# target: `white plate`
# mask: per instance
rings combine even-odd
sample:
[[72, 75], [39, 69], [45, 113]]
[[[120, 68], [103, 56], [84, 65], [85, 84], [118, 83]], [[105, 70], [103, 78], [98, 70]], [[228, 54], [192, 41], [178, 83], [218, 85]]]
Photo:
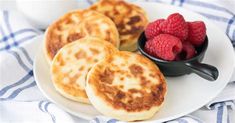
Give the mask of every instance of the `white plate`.
[[[161, 110], [151, 119], [147, 121], [155, 121], [161, 122], [173, 119], [190, 113], [198, 109], [207, 103], [215, 97], [225, 87], [229, 80], [232, 74], [235, 63], [234, 53], [233, 48], [227, 36], [218, 28], [210, 22], [205, 18], [199, 15], [188, 10], [167, 5], [160, 4], [156, 3], [136, 3], [146, 10], [149, 17], [151, 21], [160, 18], [166, 18], [170, 13], [178, 12], [182, 14], [187, 21], [196, 20], [202, 20], [206, 23], [207, 29], [207, 33], [209, 40], [209, 46], [205, 55], [203, 62], [210, 64], [217, 67], [219, 71], [219, 76], [216, 81], [212, 82], [205, 80], [194, 74], [187, 75], [178, 77], [167, 78], [168, 89], [168, 93], [166, 97], [165, 103]], [[60, 95], [54, 88], [50, 79], [49, 66], [48, 66], [43, 54], [41, 46], [40, 48], [34, 62], [34, 73], [37, 84], [40, 89], [47, 98], [68, 112], [79, 117], [90, 120], [91, 119], [98, 115], [101, 115], [97, 110], [90, 105], [80, 103], [69, 100]], [[41, 40], [42, 42], [43, 37], [38, 37], [40, 38], [34, 40]]]

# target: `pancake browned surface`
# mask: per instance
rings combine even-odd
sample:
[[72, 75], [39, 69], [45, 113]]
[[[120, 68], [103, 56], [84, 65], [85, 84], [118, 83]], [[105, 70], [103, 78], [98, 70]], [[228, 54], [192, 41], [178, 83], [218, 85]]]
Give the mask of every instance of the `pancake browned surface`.
[[145, 11], [141, 8], [133, 4], [128, 3], [122, 0], [100, 0], [99, 2], [91, 6], [90, 9], [93, 10], [100, 12], [109, 17], [113, 20], [117, 27], [119, 32], [120, 38], [120, 50], [135, 51], [137, 48], [136, 43], [139, 36], [141, 32], [143, 32], [146, 25], [147, 25], [148, 21]]
[[125, 51], [120, 51], [112, 55], [97, 63], [89, 72], [87, 76], [86, 87], [86, 92], [89, 99], [96, 109], [105, 115], [121, 120], [128, 121], [142, 120], [151, 118], [159, 109], [163, 104], [166, 93], [166, 84], [165, 79], [163, 75], [160, 71], [158, 67], [151, 61], [143, 56], [138, 54]]
[[51, 75], [54, 86], [59, 93], [68, 98], [77, 101], [87, 103], [89, 102], [87, 98], [87, 96], [85, 92], [85, 84], [86, 76], [88, 72], [94, 64], [111, 54], [117, 51], [117, 50], [111, 43], [107, 42], [102, 39], [93, 37], [85, 37], [68, 44], [59, 50], [52, 62], [51, 67]]
[[118, 48], [120, 43], [119, 39], [119, 35], [116, 27], [112, 20], [104, 15], [94, 11], [90, 10], [77, 10], [79, 11], [74, 11], [66, 14], [60, 18], [55, 22], [51, 25], [48, 28], [45, 35], [45, 43], [44, 50], [47, 58], [49, 62], [50, 63], [55, 55], [56, 55], [57, 51], [65, 45], [71, 42], [86, 36], [94, 36], [99, 37], [105, 40], [110, 42], [115, 46]]

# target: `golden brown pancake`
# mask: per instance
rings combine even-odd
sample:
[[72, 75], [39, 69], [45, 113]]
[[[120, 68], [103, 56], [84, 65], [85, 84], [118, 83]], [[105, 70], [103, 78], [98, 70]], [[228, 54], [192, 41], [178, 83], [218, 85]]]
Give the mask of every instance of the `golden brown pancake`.
[[87, 76], [86, 87], [86, 92], [90, 101], [96, 109], [105, 115], [121, 120], [128, 121], [143, 120], [151, 118], [159, 109], [163, 104], [166, 93], [166, 84], [165, 79], [163, 75], [157, 66], [151, 61], [143, 56], [138, 54], [125, 51], [121, 51], [115, 53], [101, 61], [96, 64], [89, 72]]
[[145, 11], [141, 8], [133, 4], [125, 2], [126, 1], [120, 0], [100, 0], [100, 1], [90, 7], [91, 10], [94, 10], [99, 12], [107, 16], [113, 20], [116, 25], [117, 26], [120, 37], [120, 50], [135, 51], [137, 48], [136, 44], [139, 36], [146, 26], [148, 22], [148, 20]]
[[95, 64], [99, 61], [111, 54], [117, 51], [117, 49], [110, 43], [102, 39], [93, 37], [85, 37], [68, 44], [64, 46], [64, 47], [60, 49], [54, 58], [51, 65], [51, 75], [53, 83], [54, 86], [59, 93], [68, 98], [77, 101], [85, 103], [89, 103], [89, 101], [85, 92], [85, 84], [86, 76], [88, 72], [93, 66]]
[[119, 35], [116, 27], [112, 20], [107, 17], [104, 15], [94, 11], [90, 10], [76, 10], [78, 11], [73, 11], [66, 14], [60, 18], [55, 22], [51, 25], [48, 28], [45, 35], [44, 44], [45, 42], [44, 49], [47, 58], [49, 62], [50, 63], [60, 48], [69, 43], [84, 37], [88, 36], [92, 36], [99, 37], [111, 43], [118, 48], [120, 43], [119, 39]]

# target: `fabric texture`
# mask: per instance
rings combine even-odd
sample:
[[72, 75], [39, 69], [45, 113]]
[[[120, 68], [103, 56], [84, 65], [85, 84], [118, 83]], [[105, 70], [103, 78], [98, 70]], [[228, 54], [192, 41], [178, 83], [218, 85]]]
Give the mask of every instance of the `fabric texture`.
[[[80, 122], [73, 120], [75, 118], [46, 99], [38, 89], [33, 76], [33, 60], [41, 41], [33, 42], [32, 39], [44, 33], [43, 32], [31, 26], [20, 13], [14, 11], [4, 10], [0, 10], [0, 123], [11, 122], [53, 122], [51, 123], [60, 122], [66, 123], [75, 122]], [[208, 104], [193, 113], [171, 121], [166, 122], [169, 123], [204, 123], [202, 122], [232, 123], [232, 118], [231, 114], [232, 110], [235, 110], [235, 82], [231, 81], [223, 91], [213, 100]], [[225, 7], [220, 6], [213, 3], [204, 2], [193, 0], [128, 0], [134, 2], [138, 1], [153, 2], [168, 4], [173, 6], [177, 6], [192, 10], [208, 18], [222, 30], [230, 39], [232, 44], [235, 46], [235, 12], [230, 10]], [[89, 122], [93, 123], [122, 123], [124, 122], [103, 116], [98, 116]], [[92, 4], [97, 0], [77, 0], [87, 6]], [[234, 118], [233, 122], [235, 122]]]

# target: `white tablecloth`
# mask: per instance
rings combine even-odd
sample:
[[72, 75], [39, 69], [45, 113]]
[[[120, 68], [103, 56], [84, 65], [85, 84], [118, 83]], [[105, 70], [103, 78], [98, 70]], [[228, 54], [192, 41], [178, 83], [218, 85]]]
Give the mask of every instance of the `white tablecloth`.
[[[32, 59], [36, 51], [31, 51], [28, 47], [36, 47], [33, 43], [25, 45], [25, 44], [19, 44], [22, 48], [18, 48], [18, 41], [19, 39], [14, 40], [6, 48], [8, 52], [3, 51], [2, 53], [0, 50], [0, 95], [1, 99], [0, 104], [0, 122], [75, 122], [82, 123], [87, 121], [69, 114], [60, 109], [55, 105], [48, 101], [46, 99], [39, 91], [36, 85], [32, 76]], [[193, 8], [196, 6], [202, 6], [206, 9], [199, 9], [195, 11], [209, 18], [213, 22], [217, 24], [230, 38], [231, 40], [235, 40], [235, 18], [234, 14], [235, 12], [235, 0], [210, 0], [201, 2], [188, 0], [138, 0], [141, 1], [149, 1], [162, 2], [167, 4], [171, 4], [175, 6], [180, 6], [185, 8], [194, 10]], [[224, 114], [222, 114], [221, 122], [226, 123], [227, 114], [231, 114], [229, 116], [231, 123], [235, 123], [235, 111], [226, 108], [222, 106], [217, 106], [218, 110], [208, 110], [208, 108], [204, 107], [190, 114], [188, 118], [195, 118], [206, 123], [212, 123], [219, 122], [218, 116], [219, 114], [219, 110], [223, 110]], [[212, 102], [219, 102], [227, 99], [224, 98], [235, 99], [235, 86], [233, 82], [231, 86], [227, 86], [226, 89]], [[41, 32], [27, 24], [27, 22], [23, 21], [21, 22], [16, 22], [21, 24], [13, 27], [13, 31], [22, 28], [20, 25], [23, 25], [30, 28], [24, 31], [29, 31], [28, 36], [27, 42], [30, 42], [31, 38], [41, 34]], [[0, 9], [8, 9], [7, 13], [11, 16], [11, 11], [16, 9], [15, 0], [0, 0]], [[18, 85], [12, 85], [14, 86], [18, 86], [20, 87], [12, 92], [14, 93], [9, 92], [7, 87], [10, 86], [12, 87], [11, 83], [8, 84], [4, 83], [5, 81], [10, 82], [14, 80], [23, 77], [23, 78], [18, 81]], [[21, 67], [28, 71], [28, 75], [25, 76], [21, 75], [21, 69], [13, 62], [16, 62], [15, 58], [20, 59], [22, 58], [22, 61], [17, 60]], [[9, 77], [3, 76], [3, 72], [8, 72], [17, 73], [14, 77]], [[187, 116], [182, 118], [171, 122], [181, 122], [183, 123], [185, 119], [189, 122], [194, 122], [189, 119], [187, 120]], [[224, 11], [225, 14], [217, 15], [215, 11]], [[5, 37], [0, 35], [0, 39], [7, 40]], [[231, 81], [235, 79], [235, 75], [233, 75]], [[84, 2], [86, 0], [77, 0], [80, 2]], [[225, 30], [227, 29], [229, 24], [230, 24], [229, 30]], [[14, 69], [8, 71], [5, 69], [10, 69], [12, 68]], [[5, 95], [10, 95], [7, 97], [1, 97]], [[7, 99], [9, 101], [2, 101]], [[0, 43], [0, 49], [2, 45]], [[17, 69], [18, 71], [13, 71]], [[13, 16], [17, 17], [18, 15]], [[29, 30], [34, 29], [36, 30]]]

